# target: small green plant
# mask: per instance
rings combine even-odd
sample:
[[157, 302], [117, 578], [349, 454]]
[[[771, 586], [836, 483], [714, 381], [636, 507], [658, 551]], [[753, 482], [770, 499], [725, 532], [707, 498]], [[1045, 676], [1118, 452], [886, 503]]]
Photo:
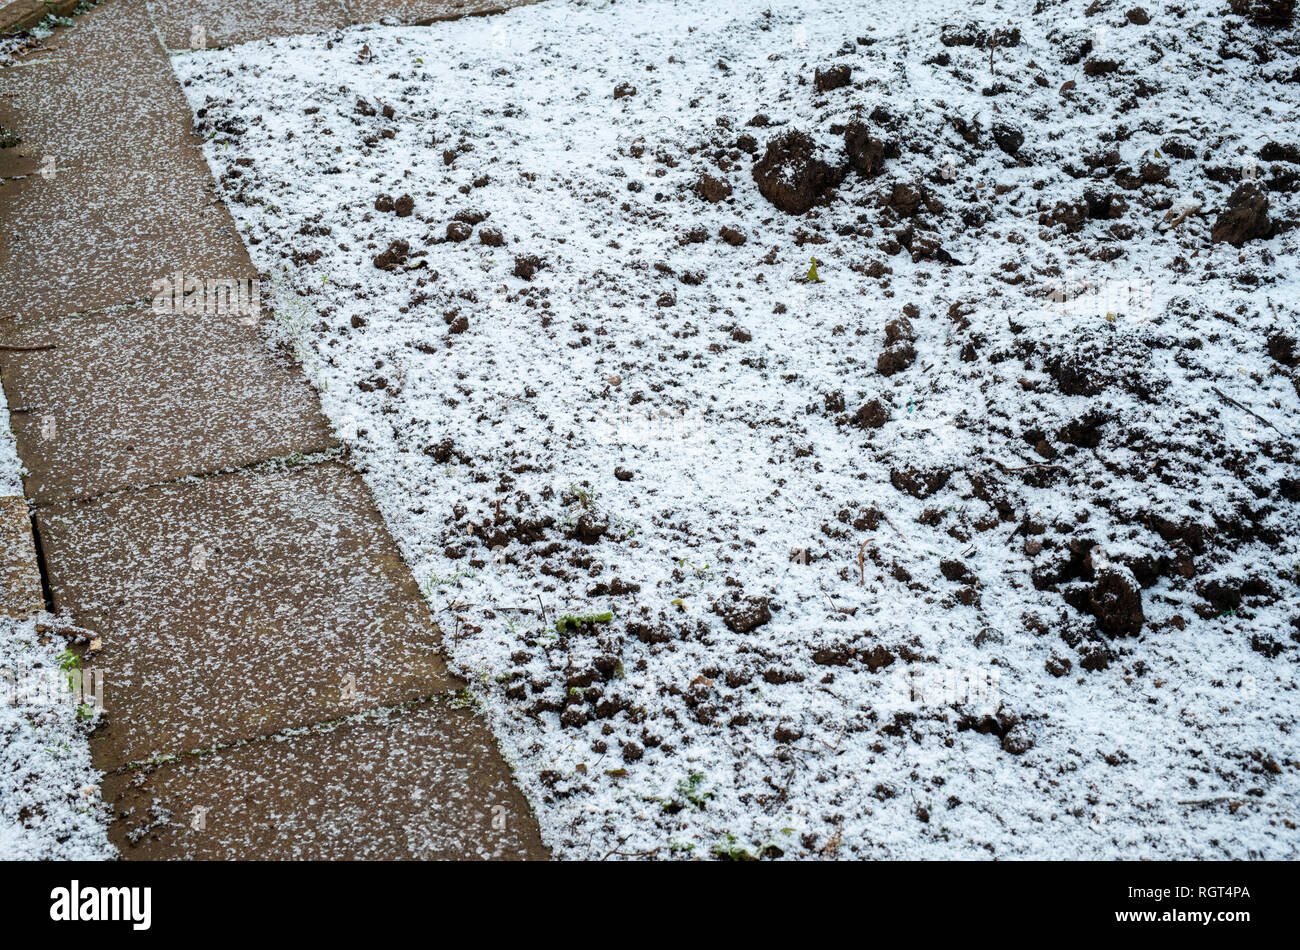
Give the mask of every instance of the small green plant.
[[727, 833], [709, 849], [713, 855], [721, 860], [734, 861], [755, 861], [759, 859], [746, 848], [738, 844], [736, 837], [732, 833]]
[[587, 624], [603, 623], [610, 622], [614, 614], [610, 611], [599, 613], [575, 614], [571, 613], [562, 615], [556, 622], [556, 630], [560, 635], [564, 635], [569, 627], [576, 629]]
[[595, 507], [595, 501], [593, 493], [589, 490], [581, 487], [574, 483], [570, 483], [569, 487], [569, 491], [575, 498], [575, 503], [585, 511], [592, 511]]
[[452, 709], [460, 709], [475, 708], [478, 704], [478, 698], [470, 689], [464, 688], [456, 693], [450, 700], [450, 705]]
[[705, 777], [704, 773], [696, 772], [689, 775], [687, 779], [679, 783], [677, 787], [678, 794], [685, 798], [692, 804], [701, 809], [705, 806], [706, 801], [714, 796], [714, 790], [703, 790], [703, 784]]
[[431, 599], [434, 594], [462, 579], [471, 579], [476, 576], [476, 572], [472, 571], [459, 572], [445, 578], [441, 577], [435, 573], [430, 575], [424, 584], [426, 596]]
[[681, 558], [678, 563], [679, 568], [688, 568], [697, 574], [702, 576], [712, 573], [711, 565], [706, 564], [702, 567], [697, 567], [686, 558]]
[[69, 691], [75, 691], [79, 677], [78, 673], [80, 666], [80, 659], [71, 649], [67, 649], [59, 656], [59, 668], [66, 675]]
[[712, 788], [705, 788], [706, 775], [701, 772], [690, 773], [685, 779], [680, 781], [675, 788], [675, 796], [670, 800], [661, 802], [662, 809], [670, 814], [674, 814], [685, 809], [688, 805], [700, 810], [704, 809], [708, 801], [714, 797], [716, 790]]

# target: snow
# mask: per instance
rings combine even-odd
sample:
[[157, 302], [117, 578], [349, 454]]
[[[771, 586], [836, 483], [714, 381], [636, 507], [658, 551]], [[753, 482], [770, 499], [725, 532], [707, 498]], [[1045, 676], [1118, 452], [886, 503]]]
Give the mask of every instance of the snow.
[[[557, 856], [1295, 858], [1298, 510], [1278, 486], [1295, 477], [1296, 375], [1266, 347], [1299, 310], [1296, 229], [1236, 249], [1207, 238], [1236, 181], [1207, 178], [1207, 167], [1245, 168], [1265, 142], [1295, 143], [1294, 49], [1229, 58], [1256, 30], [1208, 3], [1150, 10], [1151, 25], [1131, 25], [1115, 2], [1088, 17], [1083, 3], [734, 2], [553, 2], [425, 28], [367, 27], [173, 56], [231, 210], [272, 290], [280, 342], [301, 358], [430, 601], [454, 669], [472, 681]], [[737, 139], [802, 128], [829, 157], [843, 154], [842, 126], [857, 118], [901, 145], [877, 179], [849, 173], [829, 203], [796, 218], [760, 197]], [[1070, 544], [1091, 546], [1090, 570], [1146, 579], [1141, 636], [1114, 639], [1068, 602]], [[1127, 206], [1070, 234], [1039, 217], [1096, 186]], [[909, 306], [917, 358], [889, 377], [876, 372], [886, 329]], [[991, 51], [939, 42], [944, 23], [1021, 31]], [[911, 219], [885, 210], [894, 185], [921, 183], [935, 203]], [[745, 631], [723, 622], [732, 595], [767, 604], [771, 618]], [[1120, 72], [1092, 76], [1062, 51], [1089, 38]], [[851, 87], [815, 93], [812, 72], [834, 62], [853, 66]], [[1125, 188], [1109, 180], [1148, 161], [1169, 164], [1168, 179]], [[1057, 434], [1092, 411], [1105, 416], [1096, 447]], [[948, 477], [925, 498], [894, 487], [931, 467]], [[1025, 133], [1019, 162], [989, 140], [1004, 121]], [[912, 249], [940, 243], [954, 264], [888, 246], [910, 224]], [[883, 427], [857, 428], [849, 417], [874, 398], [889, 412]], [[1152, 516], [1210, 539], [1201, 551], [1160, 533]], [[561, 614], [606, 612], [614, 619], [558, 634]], [[703, 171], [734, 188], [714, 205], [694, 191]], [[1298, 214], [1293, 191], [1269, 190], [1275, 219]], [[410, 246], [391, 271], [372, 263], [397, 240]], [[415, 199], [408, 216], [375, 207], [379, 195]], [[1205, 153], [1177, 161], [1163, 151], [1172, 136]], [[1216, 609], [1207, 580], [1231, 586], [1233, 608]], [[1065, 367], [1082, 365], [1085, 385], [1062, 393]], [[530, 281], [515, 274], [523, 256], [542, 261]], [[940, 564], [954, 560], [976, 580], [949, 579]], [[1119, 160], [1069, 171], [1112, 147]], [[724, 226], [746, 233], [739, 247], [718, 238]], [[470, 239], [445, 240], [458, 215]], [[822, 283], [804, 281], [814, 255]], [[1259, 161], [1265, 179], [1287, 167]]]
[[21, 476], [23, 468], [17, 454], [15, 441], [12, 433], [9, 410], [4, 392], [0, 388], [0, 496], [19, 496], [23, 494]]
[[45, 616], [19, 621], [0, 617], [0, 860], [106, 860], [117, 856], [107, 837], [108, 809], [99, 796], [100, 773], [91, 766], [87, 739], [96, 715], [91, 707], [80, 708], [66, 688], [65, 641], [49, 631], [55, 619]]

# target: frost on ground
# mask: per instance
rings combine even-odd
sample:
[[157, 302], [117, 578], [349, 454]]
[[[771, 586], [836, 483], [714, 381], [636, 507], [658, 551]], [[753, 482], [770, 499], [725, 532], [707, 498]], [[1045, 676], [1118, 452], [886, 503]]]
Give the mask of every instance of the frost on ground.
[[457, 670], [474, 680], [558, 856], [1296, 857], [1298, 549], [1297, 352], [1300, 38], [1250, 5], [1084, 2], [626, 2], [555, 2], [429, 28], [367, 28], [175, 57], [213, 166], [256, 261], [273, 283], [281, 340], [305, 362], [427, 593]]
[[99, 794], [100, 773], [91, 768], [88, 741], [95, 714], [92, 704], [78, 704], [68, 689], [69, 676], [79, 682], [79, 669], [63, 638], [52, 630], [58, 623], [49, 617], [18, 621], [0, 618], [0, 860], [92, 860], [113, 858], [116, 853], [107, 838], [108, 811]]

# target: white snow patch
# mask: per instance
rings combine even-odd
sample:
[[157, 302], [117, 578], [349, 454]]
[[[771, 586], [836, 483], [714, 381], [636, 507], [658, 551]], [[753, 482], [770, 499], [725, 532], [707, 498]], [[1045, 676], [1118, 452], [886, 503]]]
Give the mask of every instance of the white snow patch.
[[87, 739], [96, 715], [89, 705], [78, 707], [65, 685], [73, 669], [62, 638], [37, 628], [55, 621], [45, 616], [21, 621], [0, 618], [0, 860], [105, 860], [117, 856], [107, 837], [108, 807], [100, 798], [100, 773], [91, 766]]
[[[475, 682], [557, 856], [729, 855], [899, 857], [1296, 857], [1296, 512], [1274, 489], [1295, 471], [1280, 434], [1295, 435], [1295, 382], [1264, 354], [1264, 336], [1298, 308], [1296, 230], [1237, 250], [1207, 243], [1209, 227], [1233, 186], [1206, 179], [1199, 160], [1173, 163], [1169, 183], [1121, 191], [1108, 178], [1062, 170], [1111, 145], [1134, 170], [1177, 134], [1234, 166], [1265, 142], [1294, 135], [1292, 87], [1261, 80], [1250, 58], [1218, 61], [1223, 31], [1240, 29], [1208, 2], [1132, 27], [1118, 8], [1087, 18], [1084, 3], [1036, 4], [626, 1], [613, 5], [556, 2], [427, 28], [366, 27], [173, 58], [208, 141], [206, 152], [257, 265], [272, 276], [282, 338], [301, 356], [430, 600], [455, 668]], [[781, 214], [758, 195], [739, 137], [753, 134], [759, 154], [779, 128], [748, 123], [756, 115], [810, 132], [827, 153], [842, 152], [842, 125], [891, 113], [903, 152], [874, 180], [850, 174], [829, 206], [804, 218]], [[1147, 622], [1140, 638], [1112, 639], [1033, 576], [1072, 542], [1091, 544], [1096, 565], [1164, 565], [1142, 597]], [[1125, 197], [1130, 238], [1098, 219], [1067, 235], [1038, 217], [1095, 185]], [[1078, 275], [1141, 287], [1134, 313], [1049, 307], [1049, 285]], [[1186, 552], [1149, 528], [1148, 512], [1220, 532], [1249, 522], [1252, 531], [1199, 556], [1191, 580], [1168, 567]], [[916, 218], [915, 250], [933, 233], [955, 266], [887, 247], [909, 223], [883, 211], [893, 185], [920, 183], [938, 203]], [[887, 323], [915, 304], [916, 361], [888, 378], [875, 371]], [[1271, 595], [1248, 594], [1232, 612], [1202, 617], [1196, 582], [1262, 576]], [[992, 50], [939, 44], [942, 24], [1019, 27], [1023, 41]], [[1124, 64], [1117, 78], [1091, 77], [1061, 54], [1106, 22], [1103, 54]], [[1101, 378], [1098, 395], [1061, 394], [1048, 358], [1084, 353]], [[738, 590], [768, 603], [771, 619], [743, 633], [711, 609]], [[1108, 415], [1099, 449], [1067, 445], [1056, 433], [1094, 408]], [[924, 500], [894, 488], [896, 474], [939, 466], [949, 479]], [[1008, 120], [1024, 129], [1023, 165], [989, 142], [990, 128]], [[814, 67], [850, 63], [854, 87], [815, 94]], [[692, 190], [703, 170], [734, 186], [730, 200], [706, 205]], [[845, 420], [872, 398], [891, 412], [884, 427], [866, 432]], [[608, 610], [614, 621], [557, 634], [559, 614]], [[1193, 196], [1207, 210], [1158, 235], [1152, 224]], [[1047, 463], [1026, 433], [1041, 425], [1062, 469], [1010, 470]], [[400, 267], [380, 271], [372, 261], [398, 240], [410, 245]], [[1276, 424], [1255, 430], [1212, 386]], [[415, 199], [409, 217], [376, 207], [380, 195]], [[941, 561], [962, 561], [978, 582], [947, 580]], [[528, 254], [544, 261], [530, 282], [512, 272]], [[982, 688], [976, 702], [955, 692], [971, 674]], [[723, 226], [747, 233], [740, 248], [718, 240]], [[1275, 214], [1297, 213], [1292, 196], [1275, 192]], [[471, 238], [443, 240], [458, 213]], [[921, 701], [899, 689], [915, 667]], [[1134, 77], [1159, 85], [1159, 94], [1133, 94]], [[815, 254], [823, 284], [802, 281]], [[572, 539], [605, 524], [596, 543]]]

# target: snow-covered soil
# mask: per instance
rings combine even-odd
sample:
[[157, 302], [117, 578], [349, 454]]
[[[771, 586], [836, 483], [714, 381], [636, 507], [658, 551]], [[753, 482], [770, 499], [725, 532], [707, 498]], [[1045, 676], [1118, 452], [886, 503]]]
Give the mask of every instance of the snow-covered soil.
[[419, 28], [370, 27], [174, 57], [215, 171], [256, 262], [272, 282], [280, 339], [304, 361], [429, 597], [456, 669], [473, 680], [559, 857], [1296, 857], [1298, 580], [1297, 366], [1300, 44], [1295, 29], [1252, 24], [1220, 3], [1007, 2], [549, 2], [501, 15]]
[[[60, 626], [54, 618], [45, 616], [20, 621], [0, 616], [0, 860], [61, 859], [103, 859], [116, 855], [107, 838], [107, 809], [99, 797], [99, 773], [91, 767], [87, 738], [95, 717], [93, 704], [80, 708], [65, 688], [69, 675], [78, 676], [66, 641], [54, 631]], [[0, 496], [22, 496], [21, 467], [14, 446], [4, 394], [0, 390]]]
[[92, 768], [87, 740], [96, 715], [91, 704], [78, 704], [67, 688], [68, 677], [78, 675], [65, 640], [52, 630], [59, 626], [55, 618], [44, 616], [23, 621], [0, 618], [0, 860], [103, 860], [117, 856], [107, 837], [108, 811], [99, 794], [100, 773]]

